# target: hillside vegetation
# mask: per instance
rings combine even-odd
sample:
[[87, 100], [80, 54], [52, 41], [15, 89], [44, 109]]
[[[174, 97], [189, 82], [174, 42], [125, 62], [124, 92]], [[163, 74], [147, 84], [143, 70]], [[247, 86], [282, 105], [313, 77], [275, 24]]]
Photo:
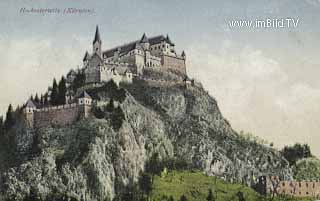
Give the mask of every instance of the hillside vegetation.
[[294, 174], [294, 178], [297, 180], [320, 180], [320, 160], [314, 157], [308, 157], [310, 158], [305, 158], [297, 161], [295, 166], [293, 169]]
[[218, 201], [286, 201], [311, 201], [311, 198], [299, 198], [283, 197], [279, 197], [272, 199], [263, 197], [250, 188], [246, 186], [239, 184], [231, 184], [224, 181], [216, 177], [205, 176], [202, 172], [198, 171], [173, 171], [166, 174], [162, 172], [161, 176], [155, 176], [152, 188], [153, 189], [150, 195], [151, 200], [156, 201], [163, 201], [180, 200], [183, 195], [187, 198], [188, 201], [203, 201], [208, 200], [209, 188], [213, 193], [213, 200]]

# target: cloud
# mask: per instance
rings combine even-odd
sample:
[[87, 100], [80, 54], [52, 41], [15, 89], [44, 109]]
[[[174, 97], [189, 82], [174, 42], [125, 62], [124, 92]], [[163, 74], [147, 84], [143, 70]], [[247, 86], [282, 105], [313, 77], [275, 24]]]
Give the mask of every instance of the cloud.
[[284, 64], [266, 55], [263, 51], [248, 45], [243, 46], [231, 41], [226, 40], [218, 47], [213, 48], [206, 45], [191, 44], [187, 50], [189, 56], [188, 60], [189, 74], [202, 81], [205, 87], [217, 100], [221, 110], [224, 116], [229, 119], [233, 127], [238, 131], [242, 130], [249, 131], [266, 139], [273, 142], [279, 147], [296, 142], [305, 142], [310, 144], [313, 149], [314, 153], [320, 156], [320, 150], [314, 142], [320, 139], [317, 135], [320, 128], [320, 123], [319, 119], [320, 111], [319, 103], [320, 99], [320, 90], [300, 82], [292, 82], [290, 73], [285, 70]]
[[89, 40], [74, 35], [68, 38], [68, 42], [52, 38], [47, 39], [39, 38], [20, 39], [12, 40], [7, 40], [3, 37], [0, 37], [0, 47], [1, 61], [0, 59], [1, 72], [0, 76], [1, 82], [0, 88], [2, 95], [0, 99], [0, 114], [4, 114], [9, 103], [11, 103], [15, 106], [23, 104], [30, 95], [32, 94], [44, 92], [51, 83], [54, 76], [58, 79], [63, 75], [67, 73], [69, 69], [78, 67], [81, 63], [84, 50], [89, 46], [85, 43]]

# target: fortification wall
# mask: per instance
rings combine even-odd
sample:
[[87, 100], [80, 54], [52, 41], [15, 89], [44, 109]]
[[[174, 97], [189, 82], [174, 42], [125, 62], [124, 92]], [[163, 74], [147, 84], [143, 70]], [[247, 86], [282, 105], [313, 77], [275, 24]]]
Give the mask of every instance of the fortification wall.
[[183, 58], [179, 58], [171, 56], [166, 55], [162, 55], [161, 58], [161, 63], [164, 68], [172, 69], [180, 72], [184, 74], [186, 74], [186, 69], [185, 60]]
[[41, 109], [37, 109], [34, 113], [34, 123], [35, 127], [46, 127], [52, 125], [58, 125], [62, 126], [67, 125], [74, 122], [75, 121], [79, 118], [80, 108], [81, 106], [78, 105], [74, 103], [75, 104], [70, 104], [53, 107], [50, 107]]
[[280, 195], [288, 195], [296, 197], [320, 197], [320, 182], [318, 181], [284, 181], [279, 179], [279, 177], [275, 176], [271, 176], [267, 177], [264, 177], [261, 181], [261, 177], [259, 183], [257, 187], [262, 194], [266, 194], [273, 195], [271, 194]]

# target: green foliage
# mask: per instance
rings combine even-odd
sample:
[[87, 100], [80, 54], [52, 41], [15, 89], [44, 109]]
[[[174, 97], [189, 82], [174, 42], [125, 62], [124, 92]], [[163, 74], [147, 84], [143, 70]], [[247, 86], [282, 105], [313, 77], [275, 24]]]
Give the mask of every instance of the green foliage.
[[297, 180], [320, 180], [320, 160], [314, 157], [310, 157], [312, 158], [305, 158], [297, 161], [296, 164], [293, 169], [294, 174], [294, 178]]
[[151, 174], [146, 173], [142, 173], [139, 179], [139, 190], [140, 188], [142, 192], [148, 196], [149, 196], [149, 195], [152, 190], [152, 176], [149, 175]]
[[183, 194], [180, 198], [180, 201], [188, 201], [187, 197]]
[[214, 197], [213, 193], [211, 189], [209, 189], [208, 195], [206, 199], [208, 201], [214, 201], [215, 200]]
[[180, 200], [183, 194], [189, 201], [207, 200], [211, 199], [207, 189], [214, 189], [214, 197], [213, 195], [215, 201], [310, 201], [313, 199], [305, 198], [293, 198], [286, 196], [271, 198], [264, 197], [260, 195], [252, 189], [246, 186], [239, 184], [234, 184], [228, 183], [216, 177], [211, 177], [206, 175], [199, 171], [172, 171], [165, 177], [155, 176], [152, 187], [152, 191], [150, 194], [150, 200], [156, 201], [169, 200]]
[[7, 131], [12, 128], [12, 127], [15, 123], [15, 120], [13, 110], [11, 103], [8, 107], [8, 109], [6, 113], [6, 117], [5, 121], [4, 126]]
[[120, 106], [116, 107], [118, 108], [115, 108], [113, 112], [111, 112], [110, 117], [111, 124], [112, 126], [115, 130], [119, 130], [122, 125], [123, 121], [125, 118], [125, 116]]
[[105, 108], [107, 112], [112, 112], [114, 109], [114, 102], [112, 98], [111, 98], [109, 103], [107, 104], [106, 108]]
[[37, 93], [36, 94], [36, 95], [34, 99], [34, 102], [38, 104], [40, 104], [40, 100]]
[[3, 116], [0, 116], [0, 138], [4, 133], [4, 127], [5, 129], [4, 124]]
[[49, 98], [48, 93], [45, 93], [43, 97], [43, 105], [46, 106], [49, 104], [49, 100], [47, 99]]
[[182, 158], [169, 158], [161, 159], [160, 161], [159, 155], [158, 153], [154, 153], [146, 163], [145, 167], [145, 171], [153, 175], [160, 175], [162, 171], [166, 168], [169, 170], [191, 170], [193, 169], [193, 165], [186, 160]]
[[286, 158], [291, 166], [296, 164], [297, 161], [301, 159], [310, 157], [312, 156], [311, 153], [309, 145], [305, 144], [301, 145], [303, 144], [296, 143], [295, 145], [291, 146], [286, 146], [281, 150], [281, 154]]
[[76, 91], [79, 88], [85, 85], [85, 73], [82, 71], [78, 71], [75, 76], [75, 78], [73, 82], [72, 84], [71, 82], [71, 88], [74, 90], [72, 91]]
[[96, 118], [101, 119], [103, 119], [105, 116], [105, 112], [99, 107], [93, 107], [92, 110], [92, 112]]
[[59, 104], [58, 97], [59, 99], [58, 95], [59, 97], [58, 86], [55, 78], [53, 81], [53, 82], [51, 94], [50, 99], [50, 103], [53, 105], [57, 105]]
[[65, 98], [67, 90], [66, 83], [66, 81], [64, 77], [62, 76], [61, 80], [59, 81], [58, 88], [58, 96], [57, 101], [59, 105], [62, 105], [66, 103], [66, 98]]

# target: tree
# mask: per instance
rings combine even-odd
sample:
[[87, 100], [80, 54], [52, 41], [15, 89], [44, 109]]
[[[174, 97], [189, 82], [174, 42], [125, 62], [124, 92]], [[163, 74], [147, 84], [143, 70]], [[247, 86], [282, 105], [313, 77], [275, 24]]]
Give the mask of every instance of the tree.
[[213, 193], [211, 189], [209, 189], [208, 196], [207, 197], [207, 201], [214, 201], [214, 198]]
[[112, 98], [111, 98], [105, 109], [106, 109], [107, 112], [112, 112], [114, 109], [114, 102]]
[[239, 191], [236, 195], [238, 196], [238, 200], [241, 201], [245, 201], [244, 195], [243, 192]]
[[180, 201], [188, 201], [187, 197], [183, 194], [180, 198]]
[[11, 104], [10, 104], [7, 111], [6, 116], [5, 122], [4, 125], [5, 129], [8, 130], [13, 126], [15, 122], [14, 117], [12, 106]]
[[291, 146], [285, 146], [281, 151], [282, 155], [286, 158], [291, 166], [296, 164], [297, 161], [301, 159], [310, 157], [312, 156], [309, 145], [305, 144], [301, 145], [303, 144], [296, 143], [295, 145]]
[[160, 163], [159, 155], [158, 153], [154, 153], [146, 164], [146, 172], [147, 172], [153, 175], [157, 174], [161, 174], [160, 173], [162, 169]]
[[139, 179], [139, 187], [148, 197], [152, 189], [152, 179], [150, 175], [146, 173], [142, 173], [142, 174]]
[[66, 97], [65, 99], [67, 90], [66, 83], [66, 81], [64, 77], [62, 76], [61, 80], [59, 81], [58, 88], [58, 99], [57, 101], [59, 105], [62, 105], [66, 103]]
[[0, 116], [0, 137], [3, 135], [4, 131], [4, 125], [3, 116]]
[[44, 98], [43, 94], [41, 94], [40, 103], [42, 105], [44, 105]]
[[50, 99], [51, 104], [54, 105], [58, 105], [58, 93], [59, 95], [58, 90], [58, 86], [55, 78], [53, 81], [53, 82], [51, 94]]
[[34, 99], [34, 102], [38, 104], [40, 103], [40, 100], [37, 93], [36, 94], [36, 95]]
[[48, 99], [48, 93], [45, 93], [44, 97], [43, 98], [43, 103], [46, 107], [47, 106], [49, 102]]

